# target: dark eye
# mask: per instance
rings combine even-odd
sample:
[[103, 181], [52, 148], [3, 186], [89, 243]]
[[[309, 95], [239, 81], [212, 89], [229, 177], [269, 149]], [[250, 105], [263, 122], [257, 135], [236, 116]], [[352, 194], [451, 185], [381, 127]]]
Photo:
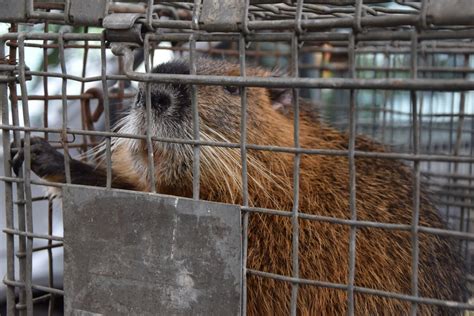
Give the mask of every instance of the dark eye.
[[237, 86], [224, 86], [225, 92], [226, 90], [229, 94], [234, 95], [239, 95], [240, 93], [240, 88]]

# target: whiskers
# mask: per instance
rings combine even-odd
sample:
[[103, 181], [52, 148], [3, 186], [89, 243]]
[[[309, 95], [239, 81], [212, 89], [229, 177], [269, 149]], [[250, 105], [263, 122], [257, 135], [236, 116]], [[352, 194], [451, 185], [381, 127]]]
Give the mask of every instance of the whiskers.
[[[201, 149], [201, 169], [206, 177], [204, 185], [210, 187], [214, 187], [220, 191], [220, 196], [230, 196], [227, 202], [234, 203], [240, 203], [242, 199], [242, 192], [243, 188], [242, 179], [242, 162], [239, 148], [228, 148], [213, 146], [203, 146]], [[248, 181], [249, 191], [258, 192], [258, 200], [265, 200], [277, 203], [275, 192], [279, 192], [279, 196], [286, 195], [291, 191], [291, 187], [288, 187], [288, 181], [282, 178], [281, 174], [277, 175], [268, 164], [259, 159], [259, 157], [250, 153], [247, 156], [248, 175], [247, 173]], [[206, 141], [223, 142], [232, 143], [223, 134], [207, 126], [201, 131], [201, 139]], [[254, 205], [253, 194], [249, 195], [249, 204]], [[272, 194], [267, 188], [272, 187]], [[277, 159], [272, 163], [280, 163]], [[283, 164], [285, 162], [279, 161]], [[291, 193], [289, 197], [291, 200]]]
[[[230, 203], [240, 203], [242, 199], [242, 165], [240, 149], [214, 146], [200, 146], [201, 187], [205, 189], [208, 199]], [[190, 185], [192, 181], [193, 147], [191, 144], [175, 143], [164, 141], [153, 141], [155, 177], [158, 186], [165, 185], [175, 187]], [[278, 168], [278, 164], [284, 165], [286, 162], [273, 157], [270, 165], [268, 161], [262, 160], [260, 155], [249, 153], [247, 157], [249, 191], [256, 192], [259, 201], [266, 200], [273, 204], [277, 203], [276, 196], [290, 198], [292, 190], [286, 175], [280, 174], [285, 168]], [[147, 149], [145, 140], [119, 136], [111, 138], [112, 162], [116, 151], [127, 151], [133, 162], [130, 167], [146, 178], [148, 174]], [[135, 135], [144, 135], [145, 117], [143, 112], [132, 109], [129, 114], [118, 121], [112, 130], [120, 134]], [[152, 127], [152, 134], [158, 137], [173, 139], [193, 139], [192, 130], [185, 128], [177, 122], [169, 121], [161, 123], [155, 121]], [[204, 141], [232, 143], [236, 141], [229, 138], [219, 131], [202, 123], [200, 133], [200, 139]], [[93, 159], [98, 166], [106, 164], [106, 142], [102, 141], [98, 146], [84, 153], [79, 157]], [[253, 205], [252, 193], [248, 201]], [[274, 170], [279, 170], [277, 175]], [[268, 190], [269, 186], [273, 190]]]
[[[141, 128], [144, 124], [144, 117], [142, 112], [132, 109], [129, 110], [127, 115], [122, 116], [112, 128], [111, 131], [123, 135], [121, 136], [111, 137], [111, 151], [113, 152], [119, 147], [123, 146], [131, 152], [139, 152], [141, 140], [133, 137], [135, 135], [144, 135]], [[104, 139], [96, 146], [79, 155], [77, 159], [92, 159], [96, 164], [101, 165], [105, 162], [106, 156], [106, 142]], [[125, 134], [131, 136], [129, 137], [125, 136]]]

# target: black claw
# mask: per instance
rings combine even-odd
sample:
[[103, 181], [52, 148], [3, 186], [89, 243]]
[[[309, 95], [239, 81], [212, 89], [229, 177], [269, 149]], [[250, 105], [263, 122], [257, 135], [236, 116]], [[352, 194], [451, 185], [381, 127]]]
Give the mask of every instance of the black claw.
[[10, 145], [10, 160], [13, 160], [15, 156], [19, 151], [19, 148], [17, 148], [15, 142], [11, 142]]
[[23, 144], [23, 138], [21, 141], [21, 147], [17, 148], [14, 142], [12, 142], [10, 148], [11, 148], [10, 153], [10, 164], [15, 174], [18, 175], [24, 159]]
[[19, 150], [12, 160], [10, 162], [12, 167], [15, 174], [18, 175], [24, 160], [23, 150]]

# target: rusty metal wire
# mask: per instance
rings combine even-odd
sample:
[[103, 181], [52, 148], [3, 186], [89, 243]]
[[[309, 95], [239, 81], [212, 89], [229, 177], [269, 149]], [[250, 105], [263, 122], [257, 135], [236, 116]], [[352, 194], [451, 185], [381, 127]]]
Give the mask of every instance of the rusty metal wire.
[[[426, 1], [395, 1], [396, 6], [383, 6], [392, 1], [326, 0], [286, 1], [250, 0], [246, 2], [245, 15], [237, 31], [218, 25], [198, 24], [200, 10], [193, 1], [170, 1], [152, 5], [112, 3], [107, 14], [133, 12], [144, 14], [136, 20], [144, 34], [142, 43], [119, 43], [122, 56], [116, 59], [120, 72], [108, 72], [106, 54], [110, 47], [107, 33], [97, 33], [85, 28], [80, 32], [51, 32], [51, 27], [72, 24], [63, 4], [38, 3], [28, 0], [27, 17], [14, 19], [10, 32], [0, 35], [0, 100], [2, 107], [2, 140], [4, 156], [8, 156], [12, 140], [18, 147], [21, 137], [25, 138], [25, 169], [17, 178], [13, 176], [8, 160], [4, 157], [4, 174], [0, 179], [5, 185], [5, 232], [7, 241], [7, 273], [3, 281], [7, 288], [7, 314], [14, 315], [18, 309], [22, 315], [32, 315], [36, 303], [47, 301], [52, 315], [56, 297], [65, 294], [54, 278], [53, 249], [62, 247], [63, 238], [53, 234], [53, 202], [48, 198], [48, 233], [38, 233], [33, 226], [33, 210], [45, 197], [33, 197], [32, 186], [64, 187], [70, 184], [52, 183], [30, 177], [29, 139], [32, 134], [62, 140], [60, 148], [67, 152], [77, 148], [85, 153], [102, 139], [106, 141], [107, 188], [111, 188], [110, 138], [115, 137], [142, 139], [150, 149], [153, 142], [190, 144], [194, 147], [193, 198], [199, 199], [199, 156], [202, 145], [240, 149], [242, 158], [243, 232], [247, 233], [248, 215], [256, 212], [292, 218], [293, 273], [288, 277], [246, 268], [246, 238], [243, 242], [243, 294], [248, 274], [289, 282], [292, 287], [291, 314], [295, 316], [299, 285], [303, 284], [347, 291], [349, 314], [354, 314], [354, 293], [362, 293], [409, 301], [414, 315], [421, 303], [474, 311], [474, 305], [461, 302], [450, 302], [418, 296], [418, 237], [420, 232], [463, 239], [462, 249], [468, 265], [472, 266], [474, 236], [471, 215], [474, 210], [474, 95], [474, 64], [474, 26], [466, 24], [458, 25], [456, 16], [448, 17], [441, 22], [427, 13]], [[236, 143], [202, 141], [198, 136], [197, 96], [193, 92], [194, 138], [189, 140], [154, 137], [149, 131], [146, 136], [114, 133], [111, 128], [111, 104], [116, 100], [120, 103], [133, 99], [134, 93], [125, 91], [124, 81], [153, 82], [177, 82], [195, 85], [241, 85], [242, 112], [241, 139]], [[322, 106], [321, 110], [336, 127], [350, 130], [349, 150], [332, 150], [321, 148], [301, 148], [298, 137], [299, 121], [296, 114], [294, 147], [265, 146], [248, 143], [246, 137], [246, 88], [250, 86], [292, 88], [294, 113], [299, 113], [298, 95], [306, 90], [315, 90], [329, 98], [344, 97], [340, 106]], [[411, 225], [362, 221], [357, 219], [355, 160], [359, 157], [404, 160], [412, 164], [414, 172], [413, 216]], [[354, 284], [357, 229], [365, 227], [404, 231], [412, 233], [412, 287], [410, 295], [359, 287]], [[301, 155], [324, 155], [349, 157], [351, 218], [342, 219], [302, 213], [298, 208], [299, 191], [298, 187], [299, 161]], [[348, 285], [300, 278], [298, 268], [298, 223], [301, 219], [349, 226], [350, 241]], [[273, 210], [248, 206], [246, 154], [248, 149], [295, 154], [293, 193], [295, 206], [290, 210]], [[189, 55], [192, 61], [200, 54], [233, 60], [241, 64], [241, 77], [186, 75], [151, 74], [154, 50], [166, 50]], [[421, 184], [435, 192], [435, 201], [455, 230], [420, 226], [418, 221]], [[244, 68], [251, 62], [262, 64], [269, 59], [271, 66], [286, 64], [288, 75], [280, 78], [263, 78], [247, 76]], [[355, 135], [361, 131], [393, 147], [389, 154], [355, 150]], [[47, 251], [48, 265], [48, 285], [35, 284], [32, 277], [33, 253]], [[42, 69], [30, 69], [25, 61], [25, 49], [38, 49], [43, 57]], [[66, 52], [73, 50], [83, 52], [81, 72], [66, 68]], [[80, 128], [68, 126], [67, 112], [79, 100], [82, 108]], [[99, 51], [101, 70], [99, 75], [88, 75], [86, 69], [91, 51]], [[131, 67], [135, 58], [131, 50], [137, 46], [144, 47], [145, 73]], [[35, 100], [43, 106], [41, 125], [33, 124], [29, 113]], [[62, 106], [62, 122], [58, 125], [50, 123], [49, 110], [55, 106]], [[437, 110], [435, 95], [442, 95], [451, 101], [450, 109]], [[31, 80], [42, 80], [44, 91], [32, 93], [26, 84]], [[55, 79], [61, 82], [62, 91], [51, 92], [47, 83]], [[28, 31], [24, 23], [43, 24], [42, 32]], [[69, 93], [69, 85], [75, 81], [81, 84], [79, 93]], [[60, 64], [54, 69], [49, 63], [50, 49]], [[118, 92], [110, 92], [109, 81], [119, 81]], [[411, 107], [402, 109], [396, 102], [408, 98]], [[153, 170], [153, 150], [148, 150], [149, 170]], [[103, 131], [94, 125], [105, 116]], [[151, 95], [147, 88], [147, 111], [150, 112]], [[284, 43], [280, 51], [266, 44]], [[33, 240], [46, 240], [46, 245], [37, 247]], [[361, 101], [360, 95], [370, 97], [372, 104]], [[232, 43], [228, 46], [215, 46], [211, 42]], [[86, 89], [86, 83], [97, 83], [95, 88]], [[156, 46], [164, 42], [172, 42], [171, 47]], [[149, 178], [154, 189], [155, 178], [152, 171]], [[66, 175], [70, 159], [65, 155]], [[246, 297], [244, 293], [242, 305], [245, 315]], [[15, 260], [19, 267], [18, 279], [15, 273]], [[311, 61], [304, 61], [303, 56], [313, 56]], [[70, 144], [68, 140], [77, 135], [76, 141]], [[98, 102], [95, 112], [90, 106]], [[472, 282], [471, 274], [465, 277]]]

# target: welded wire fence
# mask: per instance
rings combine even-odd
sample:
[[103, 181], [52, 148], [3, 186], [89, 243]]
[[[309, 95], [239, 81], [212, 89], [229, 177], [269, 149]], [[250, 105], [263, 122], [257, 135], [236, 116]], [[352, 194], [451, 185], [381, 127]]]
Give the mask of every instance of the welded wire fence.
[[[38, 193], [38, 187], [63, 187], [71, 184], [70, 157], [65, 155], [65, 183], [48, 182], [32, 175], [30, 145], [32, 135], [41, 136], [66, 153], [85, 153], [103, 140], [105, 144], [106, 187], [112, 189], [111, 139], [116, 138], [140, 139], [146, 144], [150, 191], [156, 192], [153, 143], [157, 142], [193, 145], [193, 199], [200, 199], [200, 151], [205, 146], [240, 150], [242, 186], [243, 259], [242, 264], [242, 312], [247, 311], [246, 278], [251, 275], [288, 282], [292, 289], [290, 312], [296, 316], [298, 291], [300, 286], [313, 286], [346, 291], [349, 314], [354, 314], [356, 293], [408, 301], [415, 313], [419, 305], [431, 304], [461, 310], [474, 310], [469, 302], [450, 302], [418, 295], [418, 235], [428, 234], [459, 239], [462, 257], [467, 267], [466, 279], [471, 283], [474, 266], [472, 214], [474, 210], [474, 145], [474, 45], [473, 10], [467, 1], [441, 1], [302, 0], [281, 2], [256, 0], [225, 1], [231, 9], [225, 14], [214, 1], [115, 3], [102, 4], [91, 14], [82, 1], [49, 2], [26, 0], [23, 5], [0, 13], [0, 22], [8, 23], [9, 30], [0, 37], [0, 84], [4, 170], [0, 179], [4, 183], [5, 201], [6, 273], [5, 277], [7, 314], [32, 314], [38, 304], [48, 302], [50, 315], [63, 293], [53, 253], [63, 247], [63, 239], [53, 218], [60, 208], [51, 198]], [[267, 209], [250, 205], [248, 193], [247, 153], [251, 151], [294, 154], [293, 202], [300, 200], [299, 180], [301, 156], [322, 155], [349, 158], [349, 215], [347, 219], [300, 212], [297, 202], [291, 210]], [[410, 224], [363, 221], [357, 219], [355, 164], [358, 158], [403, 160], [413, 168], [413, 200], [419, 201], [421, 186], [429, 190], [435, 204], [449, 224], [445, 229], [418, 225], [419, 203], [414, 203], [414, 221]], [[294, 121], [294, 147], [251, 144], [247, 139], [247, 87], [292, 88], [294, 112], [298, 113], [300, 95], [317, 105], [322, 119], [348, 134], [348, 149], [303, 148], [300, 143], [298, 114]], [[412, 233], [412, 287], [410, 293], [397, 293], [359, 286], [355, 283], [356, 231], [365, 228], [405, 231]], [[153, 136], [150, 120], [145, 135], [117, 133], [111, 128], [135, 100], [138, 81], [145, 84], [147, 112], [151, 118], [150, 83], [178, 83], [192, 85], [193, 139], [180, 139]], [[298, 270], [299, 220], [317, 221], [350, 227], [348, 284], [301, 278]], [[247, 268], [248, 219], [254, 212], [292, 218], [292, 275], [283, 275]], [[200, 139], [197, 88], [206, 85], [229, 85], [241, 87], [241, 121], [239, 142], [217, 142]], [[240, 65], [240, 76], [196, 75], [196, 61], [200, 55], [228, 60]], [[163, 53], [190, 60], [190, 74], [152, 74], [152, 68], [164, 58]], [[356, 134], [368, 135], [391, 148], [386, 152], [355, 150]], [[20, 147], [23, 138], [25, 151], [25, 167], [16, 177], [9, 162], [11, 146]], [[245, 75], [250, 64], [278, 70], [279, 77], [258, 77]], [[46, 253], [47, 270], [45, 279], [38, 278], [34, 272], [40, 253]], [[40, 228], [34, 225], [36, 217], [48, 218], [47, 224]], [[1, 6], [12, 5], [14, 1], [0, 1]], [[82, 155], [84, 162], [93, 157]], [[144, 69], [137, 67], [143, 61]]]

